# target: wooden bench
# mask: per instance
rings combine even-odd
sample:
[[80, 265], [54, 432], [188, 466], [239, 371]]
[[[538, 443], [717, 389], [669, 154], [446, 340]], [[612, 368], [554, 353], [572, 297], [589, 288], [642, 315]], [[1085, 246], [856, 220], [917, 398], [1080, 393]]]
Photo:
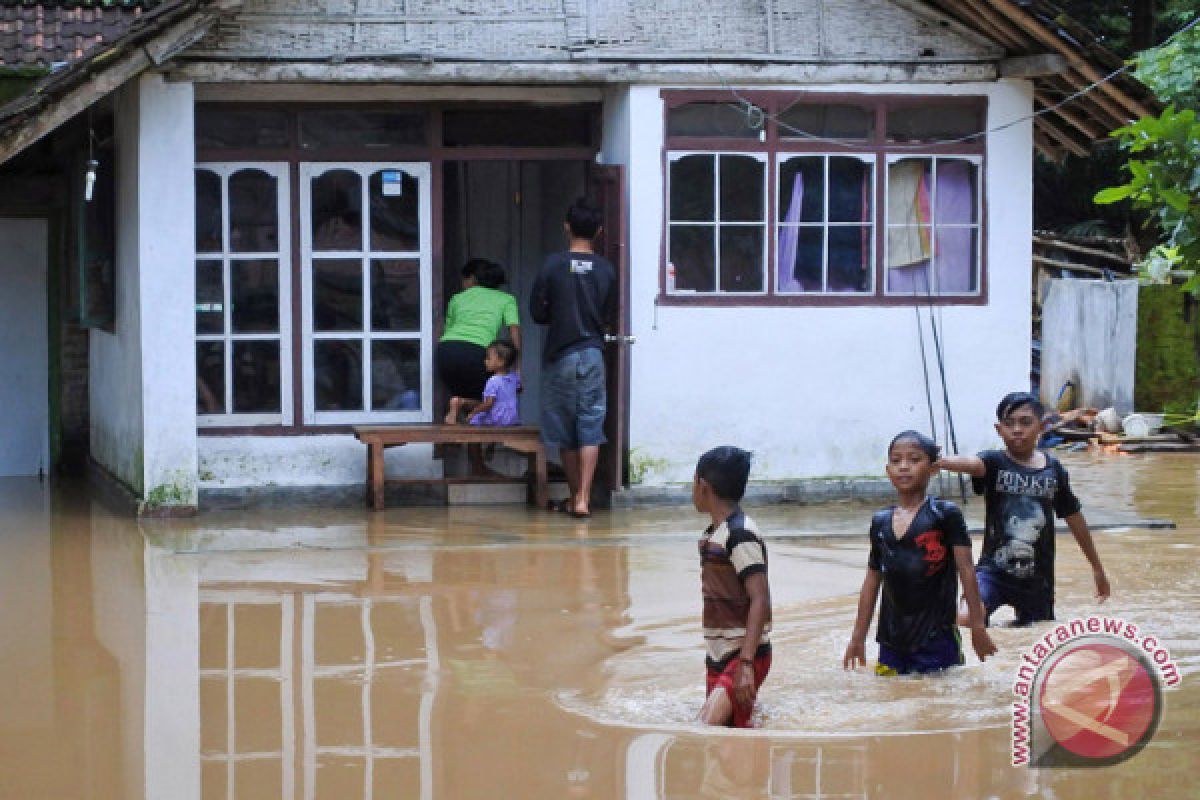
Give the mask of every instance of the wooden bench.
[[528, 455], [531, 463], [528, 475], [529, 500], [540, 508], [547, 505], [547, 463], [538, 428], [529, 426], [491, 427], [464, 425], [418, 424], [399, 426], [354, 426], [354, 433], [357, 439], [367, 445], [366, 478], [369, 505], [374, 511], [384, 510], [384, 484], [442, 483], [440, 484], [509, 481], [513, 479], [479, 478], [425, 478], [384, 480], [384, 452], [386, 448], [415, 443], [450, 444], [498, 444]]

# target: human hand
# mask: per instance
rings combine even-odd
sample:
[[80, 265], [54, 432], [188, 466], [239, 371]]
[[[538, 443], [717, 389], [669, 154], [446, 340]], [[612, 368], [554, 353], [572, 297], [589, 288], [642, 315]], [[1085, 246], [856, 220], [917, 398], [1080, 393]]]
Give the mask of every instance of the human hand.
[[744, 709], [753, 706], [756, 691], [755, 686], [755, 676], [752, 663], [739, 660], [739, 665], [735, 674], [733, 697], [736, 704]]
[[864, 642], [859, 640], [852, 640], [847, 646], [843, 659], [843, 665], [844, 669], [848, 670], [866, 666], [865, 647]]
[[1093, 576], [1095, 584], [1095, 595], [1101, 603], [1111, 596], [1111, 588], [1105, 572], [1103, 568], [1098, 566], [1093, 569]]
[[986, 660], [987, 657], [993, 655], [997, 652], [997, 648], [988, 633], [986, 628], [981, 626], [971, 628], [972, 647], [975, 653], [981, 662]]

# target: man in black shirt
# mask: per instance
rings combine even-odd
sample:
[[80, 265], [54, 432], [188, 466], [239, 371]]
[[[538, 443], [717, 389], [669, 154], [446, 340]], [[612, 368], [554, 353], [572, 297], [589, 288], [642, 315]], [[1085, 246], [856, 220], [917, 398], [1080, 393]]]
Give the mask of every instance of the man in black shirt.
[[606, 414], [606, 382], [602, 349], [604, 333], [610, 328], [614, 314], [616, 274], [611, 264], [593, 251], [593, 242], [601, 229], [601, 211], [582, 197], [568, 209], [564, 226], [569, 242], [567, 251], [548, 256], [533, 285], [529, 304], [532, 320], [549, 328], [543, 349], [542, 436], [545, 443], [559, 448], [571, 495], [561, 510], [581, 519], [590, 515], [590, 494], [600, 446], [606, 441], [603, 430]]

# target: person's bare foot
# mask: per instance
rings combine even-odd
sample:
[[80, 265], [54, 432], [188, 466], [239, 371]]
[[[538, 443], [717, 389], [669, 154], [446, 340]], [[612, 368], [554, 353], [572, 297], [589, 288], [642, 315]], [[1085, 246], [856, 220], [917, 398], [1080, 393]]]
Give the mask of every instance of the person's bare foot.
[[581, 519], [590, 517], [590, 510], [588, 504], [579, 500], [575, 500], [571, 505], [568, 513], [573, 517]]
[[458, 424], [457, 414], [456, 410], [450, 410], [446, 415], [444, 419], [444, 424], [449, 425], [454, 425]]

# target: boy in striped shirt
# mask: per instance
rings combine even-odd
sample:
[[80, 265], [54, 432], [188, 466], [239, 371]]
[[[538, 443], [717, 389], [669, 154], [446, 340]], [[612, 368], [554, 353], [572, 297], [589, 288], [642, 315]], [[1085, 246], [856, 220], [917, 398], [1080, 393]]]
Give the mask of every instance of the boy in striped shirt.
[[757, 693], [771, 665], [771, 605], [767, 574], [767, 551], [754, 522], [740, 510], [751, 463], [751, 453], [726, 445], [709, 451], [698, 460], [693, 487], [693, 501], [697, 511], [710, 515], [711, 523], [699, 541], [703, 606], [702, 623], [707, 650], [707, 699], [699, 717], [704, 724], [751, 728], [751, 716]]

